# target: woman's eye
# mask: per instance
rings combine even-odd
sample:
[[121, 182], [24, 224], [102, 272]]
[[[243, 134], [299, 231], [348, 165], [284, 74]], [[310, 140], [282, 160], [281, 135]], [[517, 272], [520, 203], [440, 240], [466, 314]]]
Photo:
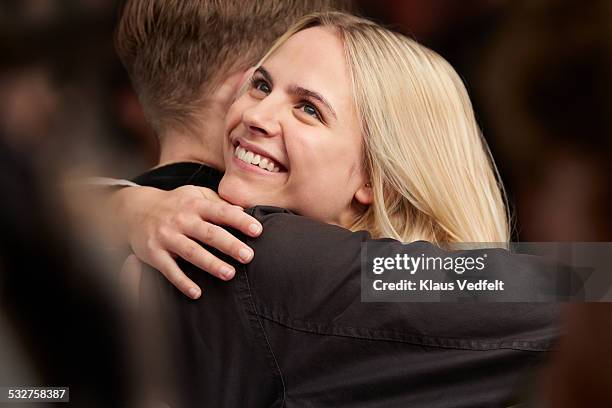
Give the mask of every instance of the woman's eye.
[[271, 92], [271, 89], [267, 82], [264, 81], [260, 79], [253, 79], [252, 82], [252, 86], [255, 90], [268, 94]]
[[313, 117], [320, 121], [322, 121], [322, 120], [321, 116], [316, 108], [312, 105], [308, 103], [305, 103], [298, 107], [302, 110], [302, 111], [308, 115]]
[[257, 88], [256, 89], [261, 91], [265, 93], [270, 93], [270, 87], [264, 82], [260, 82], [257, 86]]

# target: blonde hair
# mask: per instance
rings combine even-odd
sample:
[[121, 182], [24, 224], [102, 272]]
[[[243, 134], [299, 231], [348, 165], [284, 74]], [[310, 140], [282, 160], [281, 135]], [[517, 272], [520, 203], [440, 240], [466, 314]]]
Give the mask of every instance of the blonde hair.
[[389, 237], [404, 241], [426, 240], [437, 243], [470, 242], [508, 242], [510, 233], [505, 193], [489, 150], [478, 127], [466, 89], [454, 69], [438, 54], [400, 34], [392, 32], [370, 21], [342, 13], [314, 13], [303, 18], [285, 33], [260, 61], [259, 65], [292, 35], [310, 27], [329, 27], [335, 30], [343, 41], [348, 69], [353, 88], [354, 102], [360, 115], [364, 147], [364, 163], [373, 191], [373, 203], [358, 217], [350, 228], [354, 230], [366, 229], [375, 237]]

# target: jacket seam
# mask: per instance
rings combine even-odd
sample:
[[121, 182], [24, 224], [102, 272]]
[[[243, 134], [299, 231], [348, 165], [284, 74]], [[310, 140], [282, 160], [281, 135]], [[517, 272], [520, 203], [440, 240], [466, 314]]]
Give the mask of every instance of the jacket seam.
[[[252, 308], [252, 314], [256, 319], [267, 346], [269, 352], [272, 358], [280, 380], [282, 389], [282, 396], [281, 406], [286, 407], [286, 386], [284, 376], [277, 359], [266, 331], [263, 323], [260, 318], [260, 314], [253, 296], [246, 266], [241, 264], [240, 268], [244, 275], [246, 285], [246, 289], [248, 293], [248, 300]], [[251, 208], [246, 211], [249, 215], [253, 216], [254, 210]]]
[[[510, 340], [488, 341], [427, 336], [394, 332], [383, 330], [378, 330], [330, 325], [321, 330], [321, 324], [307, 321], [297, 321], [293, 319], [281, 319], [256, 311], [261, 318], [293, 330], [312, 334], [351, 338], [363, 340], [396, 342], [435, 348], [456, 349], [478, 351], [488, 351], [504, 349], [532, 352], [547, 352], [554, 351], [554, 341], [542, 341], [538, 342], [519, 340]], [[351, 333], [347, 331], [357, 331], [362, 333]]]

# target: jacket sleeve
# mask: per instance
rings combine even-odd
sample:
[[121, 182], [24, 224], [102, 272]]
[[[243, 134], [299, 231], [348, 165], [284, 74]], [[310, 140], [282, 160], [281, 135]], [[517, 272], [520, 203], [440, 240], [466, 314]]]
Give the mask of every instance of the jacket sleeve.
[[[255, 249], [255, 259], [247, 266], [245, 275], [253, 301], [253, 312], [262, 324], [274, 361], [278, 363], [285, 387], [285, 406], [356, 406], [367, 407], [390, 406], [511, 406], [528, 369], [538, 363], [557, 341], [557, 304], [506, 303], [469, 303], [361, 302], [361, 248], [364, 243], [375, 243], [377, 254], [383, 256], [397, 253], [414, 255], [440, 253], [441, 249], [423, 240], [406, 245], [394, 240], [372, 240], [366, 232], [352, 232], [294, 215], [284, 210], [268, 207], [257, 207], [248, 211], [263, 223], [264, 231], [261, 237], [247, 242]], [[531, 268], [529, 259], [510, 257], [502, 250], [493, 250], [492, 256], [504, 271], [517, 267]]]

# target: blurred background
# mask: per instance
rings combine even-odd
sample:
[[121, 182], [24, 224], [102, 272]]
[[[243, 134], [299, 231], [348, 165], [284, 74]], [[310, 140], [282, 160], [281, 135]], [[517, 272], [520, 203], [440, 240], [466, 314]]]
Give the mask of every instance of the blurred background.
[[[96, 175], [131, 178], [157, 163], [157, 142], [146, 122], [128, 78], [113, 50], [113, 31], [117, 15], [117, 2], [108, 0], [6, 0], [0, 3], [0, 182], [3, 196], [0, 219], [3, 255], [0, 259], [0, 300], [7, 313], [0, 318], [0, 352], [0, 362], [14, 361], [19, 373], [7, 371], [10, 364], [0, 364], [0, 379], [12, 378], [16, 384], [74, 381], [82, 372], [95, 371], [102, 381], [89, 387], [90, 396], [104, 395], [104, 387], [122, 388], [124, 371], [117, 353], [121, 340], [112, 337], [118, 316], [102, 302], [83, 310], [81, 301], [107, 296], [87, 261], [82, 262], [69, 235], [75, 228], [63, 214], [63, 204], [57, 194], [58, 184], [75, 177]], [[496, 161], [511, 202], [516, 228], [515, 241], [612, 241], [612, 182], [612, 2], [608, 0], [364, 0], [356, 2], [361, 14], [411, 36], [441, 54], [456, 68], [469, 90], [479, 122]], [[71, 349], [80, 363], [64, 367], [52, 358]], [[17, 272], [21, 270], [47, 270], [46, 277]], [[60, 294], [67, 303], [60, 306], [54, 301]], [[32, 355], [28, 344], [35, 344], [40, 350]], [[74, 279], [78, 273], [93, 279]], [[99, 406], [116, 406], [110, 400]], [[56, 324], [61, 330], [48, 330]]]

